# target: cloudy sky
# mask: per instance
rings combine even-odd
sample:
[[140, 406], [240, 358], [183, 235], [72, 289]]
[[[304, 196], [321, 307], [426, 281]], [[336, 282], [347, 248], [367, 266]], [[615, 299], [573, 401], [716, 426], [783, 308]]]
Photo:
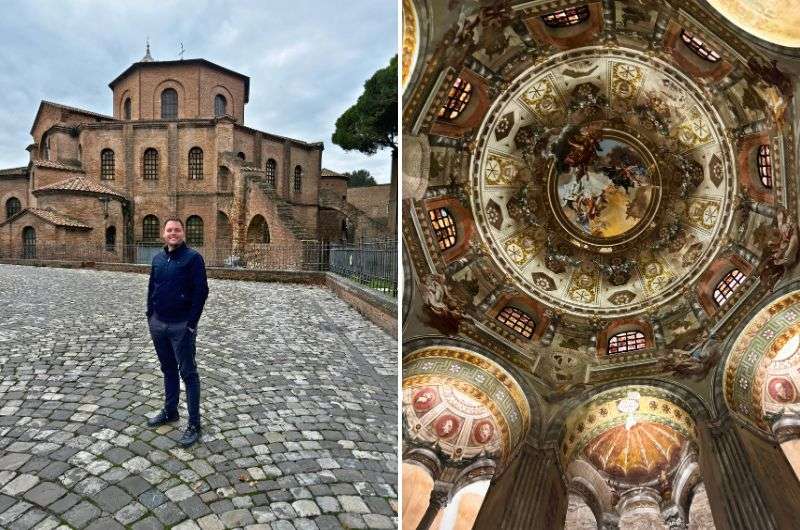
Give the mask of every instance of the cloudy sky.
[[364, 82], [378, 69], [386, 66], [397, 49], [397, 2], [393, 0], [349, 0], [339, 3], [327, 0], [257, 1], [161, 1], [114, 2], [81, 0], [67, 1], [3, 2], [5, 16], [0, 18], [0, 91], [4, 96], [0, 105], [0, 168], [27, 165], [28, 155], [24, 148], [32, 142], [29, 132], [40, 101], [44, 99], [110, 115], [112, 111], [112, 94], [107, 83], [143, 56], [148, 35], [154, 60], [176, 60], [181, 41], [186, 51], [184, 58], [204, 58], [251, 77], [250, 101], [245, 109], [245, 123], [250, 127], [303, 140], [324, 142], [323, 166], [341, 172], [365, 168], [380, 182], [389, 182], [390, 153], [386, 149], [371, 157], [355, 152], [346, 152], [331, 142], [335, 121], [361, 94]]

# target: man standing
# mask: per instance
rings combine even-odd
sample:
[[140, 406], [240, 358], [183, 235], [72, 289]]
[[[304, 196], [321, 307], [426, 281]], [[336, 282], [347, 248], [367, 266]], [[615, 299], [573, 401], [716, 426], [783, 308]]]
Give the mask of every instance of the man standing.
[[200, 254], [185, 244], [182, 220], [170, 217], [165, 223], [163, 237], [167, 246], [153, 258], [147, 297], [147, 314], [150, 331], [164, 377], [165, 403], [160, 413], [148, 420], [148, 426], [155, 427], [178, 420], [178, 407], [180, 390], [179, 374], [186, 388], [186, 397], [189, 416], [187, 428], [178, 443], [186, 447], [191, 446], [199, 439], [201, 433], [199, 408], [200, 384], [195, 358], [195, 343], [197, 327], [208, 293], [208, 288], [204, 260]]

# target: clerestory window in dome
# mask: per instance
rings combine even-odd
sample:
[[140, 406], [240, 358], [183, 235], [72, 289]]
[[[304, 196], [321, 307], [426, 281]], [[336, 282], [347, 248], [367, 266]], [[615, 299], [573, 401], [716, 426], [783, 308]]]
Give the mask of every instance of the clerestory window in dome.
[[445, 208], [435, 208], [429, 212], [430, 219], [440, 250], [446, 250], [454, 246], [456, 242], [456, 229], [454, 220], [449, 211]]
[[770, 146], [765, 144], [760, 146], [758, 149], [757, 158], [757, 166], [760, 179], [763, 185], [767, 188], [772, 188], [773, 184], [771, 157]]
[[684, 29], [681, 32], [681, 37], [684, 43], [698, 56], [710, 62], [717, 62], [720, 58], [720, 54], [708, 47], [703, 41]]
[[535, 322], [527, 313], [513, 306], [505, 306], [497, 316], [497, 320], [505, 325], [512, 330], [526, 338], [531, 338], [535, 327]]
[[178, 94], [173, 88], [166, 88], [161, 94], [161, 119], [176, 119], [178, 116]]
[[472, 84], [459, 77], [455, 81], [449, 91], [445, 103], [440, 109], [438, 114], [438, 118], [448, 120], [452, 120], [458, 117], [465, 108], [471, 98], [472, 92]]
[[608, 344], [607, 353], [610, 355], [621, 353], [643, 350], [646, 348], [646, 340], [644, 335], [641, 331], [635, 330], [633, 331], [626, 331], [615, 334], [609, 339]]
[[589, 9], [587, 5], [567, 8], [546, 14], [541, 17], [544, 23], [549, 27], [558, 28], [567, 27], [579, 24], [585, 21], [589, 18]]
[[746, 277], [742, 272], [737, 269], [734, 269], [729, 272], [720, 280], [715, 289], [713, 295], [714, 299], [718, 306], [723, 306], [731, 297], [733, 293], [738, 287], [744, 283]]

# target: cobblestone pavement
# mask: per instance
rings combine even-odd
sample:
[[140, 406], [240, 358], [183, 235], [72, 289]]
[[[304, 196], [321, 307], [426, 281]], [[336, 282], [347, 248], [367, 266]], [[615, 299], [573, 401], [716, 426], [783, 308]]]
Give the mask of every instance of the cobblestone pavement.
[[143, 424], [163, 403], [162, 379], [144, 315], [147, 275], [0, 265], [0, 446], [0, 528], [189, 529], [395, 528], [397, 524], [397, 397], [395, 340], [366, 320], [326, 288], [210, 279], [210, 295], [198, 329], [197, 358], [202, 390], [201, 406], [204, 428], [202, 442], [186, 450], [175, 443], [186, 424], [185, 393], [181, 391], [181, 422], [151, 430]]

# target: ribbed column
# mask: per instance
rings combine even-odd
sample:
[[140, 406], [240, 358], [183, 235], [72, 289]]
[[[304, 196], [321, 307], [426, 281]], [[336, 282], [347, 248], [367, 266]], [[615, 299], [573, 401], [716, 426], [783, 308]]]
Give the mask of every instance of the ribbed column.
[[557, 457], [554, 449], [540, 449], [526, 444], [509, 467], [497, 480], [493, 480], [473, 527], [474, 530], [501, 530], [534, 529], [560, 530], [564, 528], [567, 505], [567, 492], [558, 463]]
[[735, 530], [779, 530], [797, 527], [797, 516], [800, 512], [800, 484], [778, 444], [753, 433], [728, 416], [717, 422], [701, 421], [697, 424], [701, 472], [708, 495], [716, 528]]

